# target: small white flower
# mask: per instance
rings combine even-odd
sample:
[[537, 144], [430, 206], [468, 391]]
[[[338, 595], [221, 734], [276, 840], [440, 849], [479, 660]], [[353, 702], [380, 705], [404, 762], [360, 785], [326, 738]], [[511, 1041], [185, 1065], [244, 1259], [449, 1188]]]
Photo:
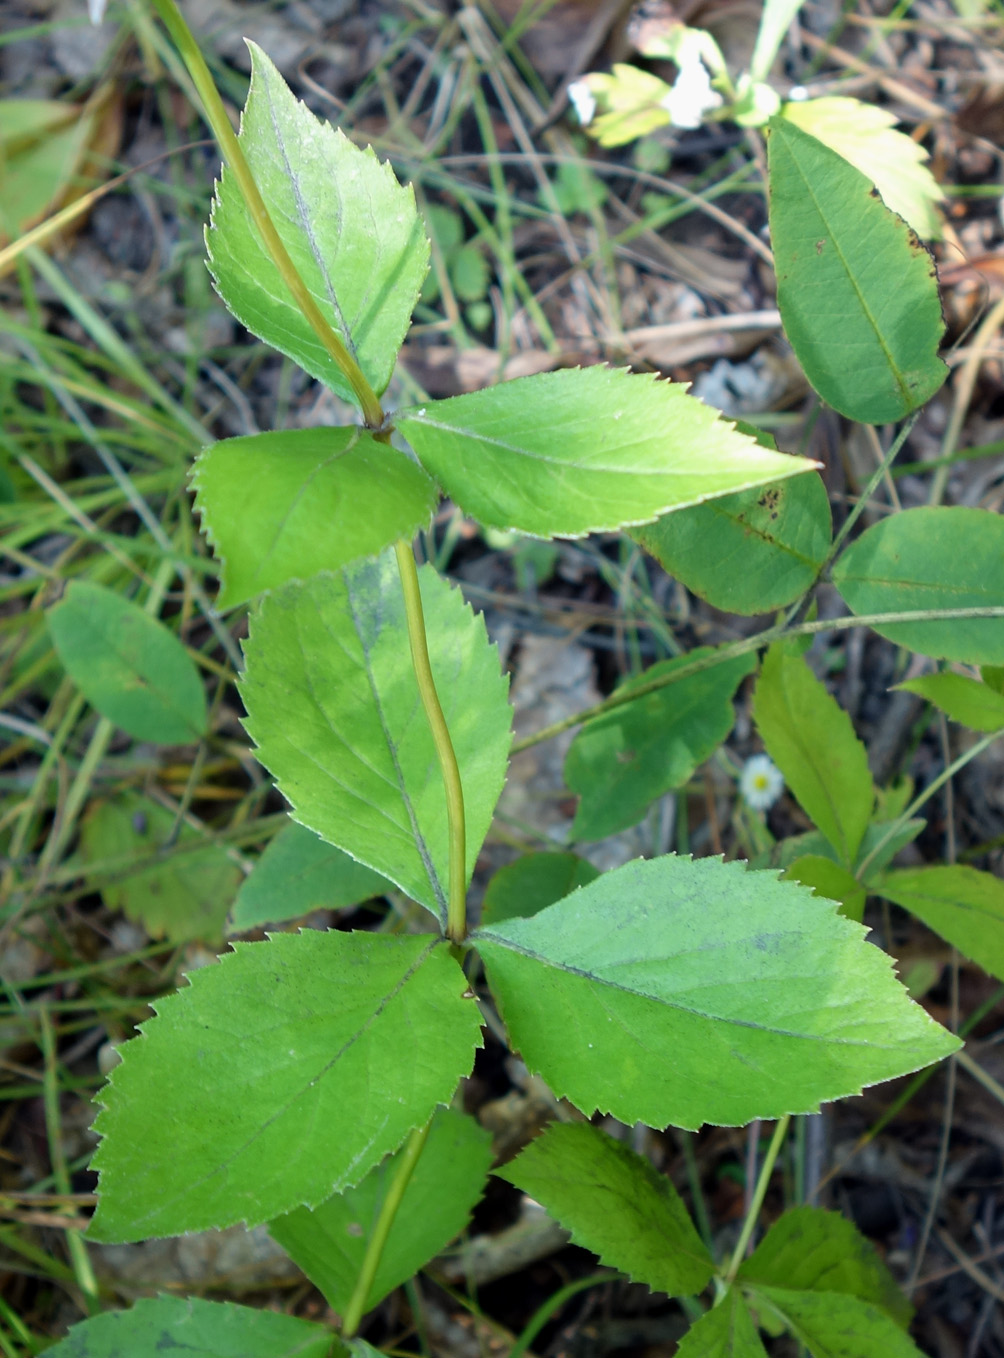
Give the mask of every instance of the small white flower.
[[739, 780], [740, 793], [750, 808], [756, 810], [767, 810], [779, 799], [784, 787], [784, 777], [766, 754], [759, 754], [753, 756], [746, 761]]
[[586, 126], [591, 122], [596, 112], [597, 105], [596, 100], [587, 82], [582, 79], [569, 84], [567, 88], [567, 94], [581, 125]]
[[706, 113], [722, 105], [722, 96], [712, 88], [709, 72], [697, 51], [692, 47], [678, 55], [679, 73], [669, 93], [660, 101], [660, 105], [668, 112], [673, 126], [683, 129], [695, 129], [700, 127]]

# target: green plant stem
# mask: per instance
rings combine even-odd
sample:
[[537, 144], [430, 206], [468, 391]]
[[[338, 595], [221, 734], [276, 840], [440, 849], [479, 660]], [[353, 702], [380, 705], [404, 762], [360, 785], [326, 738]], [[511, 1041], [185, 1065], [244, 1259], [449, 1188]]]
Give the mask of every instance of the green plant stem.
[[414, 1130], [406, 1142], [380, 1209], [376, 1224], [367, 1246], [361, 1269], [351, 1298], [344, 1314], [341, 1334], [348, 1340], [357, 1332], [382, 1254], [408, 1184], [424, 1148], [431, 1126], [430, 1122], [423, 1127]]
[[924, 788], [896, 821], [892, 823], [855, 870], [855, 875], [861, 883], [866, 880], [867, 870], [884, 847], [905, 825], [934, 793], [947, 783], [953, 776], [997, 740], [1004, 736], [1004, 728], [988, 734], [967, 750]]
[[859, 518], [871, 501], [872, 496], [880, 483], [889, 472], [895, 459], [912, 432], [922, 412], [918, 409], [907, 420], [872, 474], [866, 486], [849, 512], [840, 530], [836, 533], [819, 572], [819, 578], [823, 575], [838, 554], [844, 542]]
[[432, 733], [445, 790], [449, 844], [449, 896], [447, 912], [447, 936], [456, 944], [462, 943], [466, 935], [466, 818], [460, 770], [431, 669], [418, 574], [412, 547], [407, 541], [400, 540], [394, 545], [402, 587], [413, 666], [422, 702]]
[[173, 0], [151, 0], [176, 44], [201, 99], [204, 112], [225, 160], [237, 179], [242, 196], [263, 243], [302, 313], [355, 393], [368, 426], [375, 429], [382, 425], [384, 417], [379, 400], [356, 362], [323, 315], [292, 261], [272, 221], [231, 124], [211, 74], [194, 37]]
[[539, 1333], [564, 1304], [579, 1293], [592, 1287], [609, 1282], [614, 1275], [607, 1272], [593, 1274], [567, 1284], [549, 1297], [539, 1306], [509, 1352], [508, 1358], [522, 1358]]
[[[44, 1060], [43, 1097], [46, 1128], [53, 1178], [60, 1194], [69, 1195], [71, 1191], [70, 1179], [62, 1143], [62, 1132], [59, 1105], [59, 1092], [55, 1036], [47, 1007], [41, 1006], [40, 1014], [41, 1046]], [[84, 1241], [78, 1231], [70, 1229], [67, 1233], [67, 1247], [76, 1280], [83, 1295], [86, 1310], [91, 1316], [100, 1310], [98, 1287]]]
[[779, 1153], [790, 1124], [790, 1115], [786, 1114], [778, 1121], [764, 1161], [741, 1233], [725, 1276], [725, 1285], [731, 1285], [735, 1278], [741, 1265], [758, 1219], [777, 1157]]
[[549, 725], [513, 744], [511, 753], [515, 754], [686, 678], [745, 654], [765, 648], [775, 641], [790, 637], [851, 629], [857, 627], [878, 627], [897, 623], [948, 620], [963, 618], [1004, 618], [1004, 606], [919, 610], [852, 616], [806, 622], [790, 626], [784, 623], [728, 646], [719, 647], [711, 654], [643, 684], [632, 685], [630, 692], [616, 693], [601, 702]]

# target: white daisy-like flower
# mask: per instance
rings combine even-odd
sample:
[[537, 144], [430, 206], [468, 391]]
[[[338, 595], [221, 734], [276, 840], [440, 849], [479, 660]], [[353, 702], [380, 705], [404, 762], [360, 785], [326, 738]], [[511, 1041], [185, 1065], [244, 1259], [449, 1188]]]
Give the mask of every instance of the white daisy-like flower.
[[580, 80], [568, 84], [567, 94], [581, 125], [586, 126], [591, 122], [596, 112], [597, 104], [592, 91], [586, 81]]
[[744, 765], [739, 782], [740, 793], [747, 804], [753, 810], [764, 811], [773, 806], [780, 796], [784, 788], [784, 777], [766, 754], [758, 754], [749, 758]]

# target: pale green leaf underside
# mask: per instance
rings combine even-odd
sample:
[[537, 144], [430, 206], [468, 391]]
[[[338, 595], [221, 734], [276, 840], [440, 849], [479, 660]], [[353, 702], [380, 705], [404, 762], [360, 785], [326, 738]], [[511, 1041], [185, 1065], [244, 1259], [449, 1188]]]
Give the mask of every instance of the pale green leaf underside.
[[231, 932], [238, 932], [266, 924], [274, 924], [297, 918], [315, 909], [340, 909], [360, 903], [387, 890], [390, 884], [381, 876], [299, 824], [291, 821], [270, 843], [239, 891], [230, 916]]
[[[248, 713], [247, 728], [258, 747], [258, 755], [292, 805], [296, 819], [394, 883], [445, 922], [448, 891], [448, 832], [442, 776], [412, 667], [402, 594], [392, 552], [268, 597], [252, 620], [241, 691]], [[474, 615], [460, 594], [427, 565], [419, 573], [434, 677], [460, 767], [467, 813], [467, 872], [470, 877], [504, 782], [510, 738], [511, 714], [495, 648], [488, 642], [483, 619]]]
[[704, 1122], [733, 1125], [787, 1113], [817, 1111], [819, 1104], [933, 1062], [956, 1048], [959, 1043], [911, 1001], [893, 975], [890, 959], [864, 940], [864, 929], [837, 914], [836, 905], [767, 872], [746, 872], [740, 863], [665, 857], [619, 868], [530, 919], [510, 919], [473, 934], [515, 1048], [555, 1091], [589, 1114], [596, 1108], [624, 1121], [695, 1128]]
[[[416, 210], [413, 189], [399, 185], [390, 167], [314, 116], [290, 91], [270, 59], [251, 41], [252, 79], [239, 133], [244, 154], [274, 224], [293, 263], [323, 315], [350, 352], [378, 396], [386, 389], [428, 266], [429, 244]], [[347, 399], [355, 399], [345, 377], [298, 308], [253, 226], [232, 171], [225, 170], [217, 187], [207, 239], [210, 272], [225, 303], [241, 323]]]
[[[747, 655], [733, 658], [627, 703], [585, 724], [570, 747], [563, 767], [566, 784], [581, 797], [570, 835], [573, 840], [598, 840], [639, 822], [655, 798], [688, 782], [698, 765], [711, 756], [732, 729], [735, 717], [732, 700], [740, 681], [755, 668], [755, 656]], [[618, 687], [618, 696], [712, 654], [709, 648], [698, 648], [684, 657], [660, 662]]]
[[933, 260], [904, 223], [875, 196], [870, 181], [841, 156], [782, 116], [771, 119], [769, 140], [770, 226], [777, 278], [778, 303], [785, 333], [813, 387], [836, 411], [858, 421], [877, 424], [899, 420], [929, 399], [944, 381], [948, 370], [936, 353], [944, 327]]
[[831, 542], [831, 516], [826, 489], [819, 475], [800, 475], [772, 485], [721, 497], [669, 514], [652, 524], [632, 530], [631, 534], [671, 575], [719, 609], [748, 616], [777, 609], [794, 600], [814, 583]]
[[97, 584], [74, 579], [66, 587], [63, 597], [45, 613], [48, 631], [63, 667], [91, 705], [102, 715], [136, 739], [165, 744], [185, 744], [201, 738], [206, 732], [207, 716], [205, 696], [197, 668], [176, 636], [138, 605]]
[[405, 410], [394, 421], [427, 470], [462, 510], [483, 524], [542, 537], [575, 536], [649, 521], [665, 511], [810, 470], [812, 463], [764, 449], [686, 392], [685, 386], [602, 366], [568, 369], [516, 379], [483, 390]]
[[139, 1299], [129, 1310], [107, 1312], [75, 1325], [64, 1340], [46, 1351], [53, 1358], [162, 1358], [165, 1352], [176, 1350], [191, 1358], [334, 1358], [341, 1345], [326, 1327], [272, 1311], [199, 1299], [163, 1297]]
[[428, 523], [438, 498], [434, 484], [414, 462], [359, 427], [280, 431], [225, 440], [200, 453], [191, 478], [205, 531], [223, 568], [217, 606], [225, 610], [292, 580], [303, 580], [377, 553], [399, 538], [409, 539]]
[[[919, 507], [894, 514], [870, 527], [839, 557], [831, 576], [843, 599], [854, 614], [991, 607], [1004, 607], [1004, 517], [984, 509], [961, 507]], [[1004, 665], [1004, 617], [981, 619], [965, 618], [877, 625], [876, 630], [891, 641], [930, 656], [974, 664]]]
[[942, 235], [941, 224], [935, 205], [944, 195], [926, 164], [928, 152], [908, 135], [896, 129], [897, 118], [889, 110], [851, 98], [835, 96], [785, 104], [781, 112], [784, 117], [843, 157], [876, 185], [886, 206], [899, 215], [924, 239], [936, 239]]
[[760, 1310], [766, 1305], [787, 1324], [794, 1337], [807, 1347], [813, 1358], [923, 1358], [921, 1352], [906, 1333], [879, 1307], [855, 1297], [833, 1292], [802, 1292], [790, 1289], [757, 1285], [749, 1290], [751, 1302]]
[[852, 868], [872, 813], [875, 795], [865, 748], [856, 735], [848, 715], [813, 674], [802, 656], [781, 645], [774, 645], [767, 653], [754, 695], [753, 713], [757, 728], [767, 750], [807, 815], [827, 838], [844, 866]]
[[771, 1227], [750, 1258], [743, 1262], [738, 1275], [739, 1283], [783, 1287], [793, 1290], [837, 1293], [850, 1295], [881, 1308], [905, 1329], [914, 1311], [873, 1246], [850, 1221], [837, 1213], [809, 1206], [800, 1206], [786, 1212]]
[[[419, 1160], [408, 1183], [364, 1307], [367, 1312], [420, 1269], [463, 1230], [483, 1190], [493, 1157], [490, 1135], [472, 1119], [451, 1109], [438, 1110]], [[269, 1232], [320, 1290], [337, 1312], [343, 1313], [354, 1290], [377, 1217], [400, 1157], [398, 1152], [369, 1173], [361, 1183], [310, 1211], [306, 1207], [269, 1223]]]
[[192, 973], [189, 987], [154, 1003], [158, 1013], [122, 1051], [123, 1058], [100, 1097], [105, 1106], [94, 1125], [104, 1138], [92, 1162], [100, 1170], [99, 1207], [89, 1232], [97, 1240], [112, 1242], [172, 1235], [244, 1221], [253, 1226], [302, 1205], [315, 1205], [359, 1180], [440, 1104], [450, 1101], [458, 1080], [470, 1071], [480, 1026], [476, 1007], [462, 996], [467, 981], [446, 947], [423, 936], [408, 938], [304, 931], [253, 944], [239, 943], [217, 963]]
[[878, 893], [914, 914], [929, 927], [996, 978], [1004, 981], [1004, 882], [992, 874], [964, 865], [950, 865], [888, 871], [874, 886]]
[[768, 1358], [748, 1309], [738, 1289], [732, 1288], [717, 1306], [709, 1311], [689, 1329], [676, 1350], [676, 1358]]
[[975, 731], [988, 732], [1004, 728], [1004, 695], [996, 691], [983, 681], [948, 671], [922, 676], [902, 683], [896, 687], [918, 694], [941, 710], [951, 719]]
[[648, 1160], [588, 1123], [553, 1124], [496, 1174], [520, 1188], [547, 1209], [550, 1215], [570, 1232], [572, 1241], [598, 1255], [601, 1261], [653, 1289], [672, 1295], [697, 1295], [709, 1281], [715, 1266], [669, 1178], [657, 1172]]

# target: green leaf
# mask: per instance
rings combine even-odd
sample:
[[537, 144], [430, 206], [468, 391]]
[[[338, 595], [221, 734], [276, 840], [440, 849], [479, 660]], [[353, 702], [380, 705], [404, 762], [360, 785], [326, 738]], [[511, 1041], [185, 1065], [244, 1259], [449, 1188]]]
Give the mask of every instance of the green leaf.
[[574, 536], [649, 520], [666, 511], [811, 469], [810, 462], [762, 449], [702, 403], [687, 394], [684, 386], [601, 366], [567, 369], [512, 380], [483, 390], [405, 410], [396, 416], [395, 425], [411, 444], [426, 469], [461, 508], [484, 525], [521, 531], [539, 537]]
[[70, 581], [60, 601], [47, 610], [46, 619], [49, 633], [62, 665], [91, 705], [102, 715], [136, 739], [162, 744], [184, 744], [200, 739], [207, 730], [206, 699], [198, 671], [180, 641], [164, 625], [135, 604], [108, 589], [83, 581]]
[[784, 330], [813, 388], [838, 412], [861, 422], [878, 424], [899, 420], [923, 404], [940, 388], [949, 371], [936, 353], [944, 329], [934, 263], [907, 225], [883, 205], [866, 177], [835, 152], [782, 116], [773, 118], [769, 126], [770, 229], [776, 267], [778, 302]]
[[597, 1108], [624, 1121], [695, 1128], [704, 1122], [732, 1125], [789, 1112], [817, 1111], [819, 1104], [927, 1064], [956, 1049], [958, 1041], [910, 1001], [892, 974], [890, 959], [864, 940], [864, 929], [839, 915], [834, 904], [764, 872], [746, 872], [741, 864], [670, 856], [619, 867], [530, 919], [515, 919], [481, 928], [473, 935], [515, 1048], [553, 1090], [589, 1114]]
[[992, 874], [963, 865], [893, 870], [881, 877], [873, 888], [882, 896], [910, 911], [944, 939], [995, 977], [1004, 981], [1004, 882]]
[[229, 1303], [215, 1303], [196, 1298], [141, 1298], [127, 1311], [107, 1312], [75, 1325], [65, 1339], [45, 1351], [52, 1358], [159, 1358], [168, 1350], [178, 1350], [193, 1358], [334, 1358], [341, 1349], [340, 1343], [326, 1327], [269, 1310], [258, 1310]]
[[486, 889], [482, 906], [481, 923], [487, 923], [515, 917], [529, 917], [597, 878], [601, 874], [590, 862], [571, 853], [539, 852], [524, 855], [494, 874]]
[[291, 822], [272, 840], [239, 891], [230, 916], [231, 931], [238, 932], [268, 923], [274, 924], [297, 918], [315, 909], [340, 909], [360, 903], [387, 890], [390, 884], [382, 877], [301, 825]]
[[758, 730], [769, 754], [805, 812], [827, 838], [845, 866], [853, 866], [876, 800], [864, 745], [857, 739], [849, 717], [813, 674], [804, 659], [778, 643], [768, 651], [754, 695], [753, 711]]
[[848, 97], [826, 97], [784, 104], [782, 116], [835, 151], [874, 183], [887, 207], [901, 216], [922, 239], [938, 239], [942, 234], [941, 222], [935, 204], [945, 196], [927, 166], [928, 152], [909, 136], [896, 130], [897, 117], [886, 109]]
[[876, 1306], [852, 1296], [831, 1292], [802, 1292], [780, 1287], [758, 1286], [748, 1292], [750, 1300], [758, 1310], [766, 1306], [784, 1322], [796, 1339], [807, 1347], [814, 1358], [923, 1358], [921, 1351], [887, 1313]]
[[845, 1294], [879, 1307], [904, 1329], [909, 1325], [914, 1310], [873, 1246], [850, 1221], [837, 1213], [802, 1205], [787, 1211], [769, 1230], [750, 1258], [743, 1262], [738, 1275], [739, 1283], [784, 1287], [792, 1290]]
[[611, 73], [590, 72], [581, 80], [596, 103], [597, 111], [593, 119], [586, 119], [590, 135], [596, 138], [601, 146], [612, 147], [623, 145], [670, 123], [671, 119], [662, 102], [670, 93], [671, 87], [662, 80], [637, 66], [625, 63], [614, 63]]
[[841, 903], [842, 913], [859, 924], [863, 917], [866, 895], [865, 889], [847, 868], [827, 857], [819, 855], [805, 855], [792, 862], [783, 875], [785, 880], [793, 880], [813, 889], [818, 895]]
[[[926, 820], [914, 818], [897, 827], [887, 841], [884, 837], [895, 822], [877, 820], [870, 823], [862, 839], [853, 867], [856, 874], [860, 864], [870, 859], [868, 869], [860, 879], [863, 886], [870, 887], [901, 849], [913, 841], [926, 826]], [[800, 835], [787, 837], [774, 845], [762, 861], [758, 858], [751, 866], [786, 869], [807, 856], [827, 858], [835, 864], [842, 862], [837, 852], [826, 838], [817, 830]], [[872, 856], [881, 840], [883, 846]]]
[[[368, 562], [267, 597], [252, 620], [241, 692], [248, 712], [247, 729], [299, 821], [400, 887], [445, 922], [448, 891], [448, 834], [443, 786], [430, 729], [422, 708], [410, 654], [402, 593], [392, 552]], [[510, 738], [511, 714], [495, 648], [487, 640], [484, 623], [430, 566], [419, 571], [434, 677], [460, 766], [467, 812], [467, 870], [469, 879], [504, 782]]]
[[[481, 1195], [493, 1157], [490, 1135], [472, 1119], [448, 1108], [436, 1113], [428, 1138], [407, 1186], [364, 1307], [366, 1312], [420, 1269], [466, 1227], [470, 1213]], [[269, 1223], [269, 1232], [320, 1290], [336, 1312], [343, 1314], [357, 1282], [370, 1236], [398, 1162], [399, 1152], [371, 1171], [358, 1186], [328, 1200], [312, 1211], [303, 1208]]]
[[[251, 85], [241, 124], [240, 141], [252, 173], [283, 245], [321, 312], [357, 362], [378, 396], [387, 386], [428, 266], [429, 246], [411, 188], [399, 185], [390, 167], [317, 118], [293, 96], [270, 59], [250, 41]], [[253, 224], [232, 171], [225, 168], [217, 187], [207, 239], [210, 272], [228, 309], [249, 329], [348, 400], [356, 400], [346, 379], [292, 298]]]
[[491, 277], [488, 263], [478, 245], [472, 242], [459, 249], [451, 258], [449, 268], [452, 285], [458, 298], [466, 302], [475, 302], [485, 298]]
[[437, 500], [436, 488], [422, 470], [404, 455], [358, 427], [280, 431], [222, 441], [199, 454], [191, 477], [205, 531], [224, 569], [217, 605], [224, 610], [295, 579], [302, 580], [378, 553], [398, 538], [409, 538], [429, 521]]
[[648, 526], [632, 530], [631, 534], [665, 569], [688, 588], [721, 610], [748, 616], [775, 610], [796, 599], [816, 581], [831, 541], [832, 526], [827, 492], [819, 475], [801, 475], [771, 485], [717, 498], [706, 503], [670, 513]]
[[[839, 558], [832, 572], [833, 582], [854, 614], [1004, 606], [1004, 517], [983, 509], [959, 507], [922, 507], [909, 509], [881, 520], [865, 531]], [[876, 625], [878, 633], [899, 645], [933, 657], [975, 664], [1004, 665], [1004, 617], [982, 619], [964, 618]]]
[[738, 1289], [732, 1288], [720, 1302], [695, 1323], [680, 1342], [676, 1350], [676, 1358], [768, 1358], [756, 1327]]
[[749, 68], [751, 79], [757, 82], [765, 81], [769, 78], [772, 66], [785, 36], [805, 0], [765, 0], [761, 19]]
[[529, 1194], [569, 1231], [573, 1242], [597, 1254], [601, 1262], [654, 1289], [672, 1295], [694, 1295], [705, 1289], [715, 1267], [671, 1181], [643, 1157], [588, 1123], [553, 1124], [496, 1174]]
[[[755, 656], [744, 654], [658, 689], [586, 723], [573, 742], [565, 759], [564, 775], [568, 787], [581, 796], [571, 834], [573, 840], [598, 840], [637, 823], [654, 800], [671, 789], [682, 786], [726, 738], [734, 725], [733, 694], [743, 678], [755, 668]], [[615, 693], [619, 696], [714, 653], [708, 648], [698, 648], [688, 655], [660, 662], [620, 685]]]
[[150, 936], [178, 942], [193, 939], [212, 941], [222, 938], [227, 911], [236, 894], [241, 874], [221, 844], [213, 842], [167, 810], [144, 797], [130, 794], [99, 805], [86, 816], [81, 827], [81, 846], [85, 864], [99, 866], [102, 860], [120, 860], [123, 854], [144, 863], [138, 870], [121, 864], [101, 873], [98, 885], [106, 905], [141, 923]]
[[996, 691], [986, 683], [970, 677], [947, 671], [923, 676], [898, 684], [897, 688], [913, 692], [923, 697], [953, 720], [975, 731], [991, 732], [1004, 728], [1004, 695]]
[[255, 944], [239, 943], [216, 964], [194, 972], [186, 989], [153, 1003], [158, 1016], [141, 1026], [142, 1035], [120, 1049], [123, 1058], [100, 1097], [105, 1106], [94, 1125], [104, 1138], [92, 1162], [100, 1170], [99, 1205], [90, 1230], [91, 1238], [112, 1243], [245, 1223], [251, 1227], [301, 1205], [312, 1206], [353, 1185], [453, 1094], [458, 1080], [470, 1071], [480, 1026], [476, 1005], [462, 997], [467, 981], [446, 946], [425, 936], [398, 937], [306, 931]]

